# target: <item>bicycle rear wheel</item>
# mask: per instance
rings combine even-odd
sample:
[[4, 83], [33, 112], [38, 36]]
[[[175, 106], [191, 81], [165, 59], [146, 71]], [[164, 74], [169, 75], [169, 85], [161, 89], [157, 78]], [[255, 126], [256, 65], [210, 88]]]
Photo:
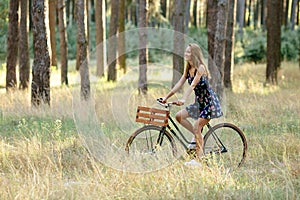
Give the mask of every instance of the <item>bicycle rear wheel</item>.
[[218, 124], [211, 128], [204, 137], [204, 144], [203, 148], [206, 159], [207, 157], [207, 162], [209, 166], [216, 165], [224, 168], [227, 170], [233, 170], [241, 166], [244, 161], [246, 157], [247, 147], [247, 143], [246, 138], [242, 131], [236, 126], [232, 124], [228, 123], [221, 123], [223, 124]]
[[[161, 127], [150, 125], [141, 128], [136, 131], [128, 140], [126, 144], [125, 151], [127, 151], [131, 158], [132, 158], [136, 161], [151, 162], [152, 168], [156, 168], [164, 166], [173, 162], [176, 156], [177, 150], [174, 139], [173, 138], [168, 131], [165, 130]], [[155, 164], [150, 161], [155, 161]]]

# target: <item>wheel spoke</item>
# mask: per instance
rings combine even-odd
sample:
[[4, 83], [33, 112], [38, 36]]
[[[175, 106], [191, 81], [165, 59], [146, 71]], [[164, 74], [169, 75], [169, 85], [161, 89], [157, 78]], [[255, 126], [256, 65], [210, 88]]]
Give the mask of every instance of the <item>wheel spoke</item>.
[[207, 135], [205, 136], [204, 147], [204, 153], [209, 157], [208, 161], [209, 165], [214, 165], [221, 166], [228, 169], [232, 169], [236, 168], [244, 161], [247, 148], [245, 137], [239, 128], [233, 125], [228, 123], [226, 124], [221, 124], [217, 125], [208, 131]]
[[167, 131], [161, 136], [165, 139], [159, 138], [162, 127], [152, 126], [145, 126], [134, 133], [127, 142], [126, 146], [128, 146], [127, 150], [131, 159], [133, 159], [136, 164], [140, 162], [141, 164], [145, 165], [146, 162], [150, 162], [152, 163], [146, 167], [155, 168], [159, 167], [164, 166], [171, 163], [175, 160], [176, 147], [173, 139]]

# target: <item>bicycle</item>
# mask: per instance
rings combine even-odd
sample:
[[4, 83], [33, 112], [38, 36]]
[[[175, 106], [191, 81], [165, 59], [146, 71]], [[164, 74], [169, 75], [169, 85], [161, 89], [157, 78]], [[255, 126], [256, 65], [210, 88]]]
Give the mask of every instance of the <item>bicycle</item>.
[[[195, 149], [190, 149], [189, 145], [195, 145], [195, 142], [190, 142], [177, 125], [170, 115], [171, 108], [174, 102], [162, 103], [157, 98], [157, 103], [165, 109], [161, 109], [138, 106], [136, 116], [136, 121], [145, 124], [144, 126], [136, 130], [129, 138], [126, 144], [125, 150], [130, 154], [141, 155], [148, 155], [155, 156], [155, 159], [166, 160], [172, 161], [172, 159], [177, 157], [178, 150], [174, 137], [178, 141], [187, 153], [189, 155], [195, 155]], [[204, 135], [203, 152], [207, 165], [211, 166], [214, 165], [221, 166], [227, 169], [234, 169], [240, 167], [245, 160], [247, 151], [247, 140], [242, 130], [232, 123], [219, 123], [213, 126], [208, 123], [206, 126], [208, 129]], [[171, 122], [172, 126], [168, 123]]]

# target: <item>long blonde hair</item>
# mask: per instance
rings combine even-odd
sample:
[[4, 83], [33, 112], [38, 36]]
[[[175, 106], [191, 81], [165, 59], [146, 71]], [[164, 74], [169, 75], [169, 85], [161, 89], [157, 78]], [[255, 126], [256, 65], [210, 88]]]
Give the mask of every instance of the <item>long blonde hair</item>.
[[[190, 47], [191, 51], [191, 61], [193, 66], [197, 69], [198, 69], [201, 64], [203, 65], [207, 74], [208, 78], [210, 78], [210, 74], [208, 69], [205, 63], [204, 64], [204, 59], [203, 54], [201, 49], [198, 45], [194, 43], [190, 43], [188, 46]], [[186, 73], [186, 75], [191, 67], [191, 65], [187, 62], [185, 71]]]

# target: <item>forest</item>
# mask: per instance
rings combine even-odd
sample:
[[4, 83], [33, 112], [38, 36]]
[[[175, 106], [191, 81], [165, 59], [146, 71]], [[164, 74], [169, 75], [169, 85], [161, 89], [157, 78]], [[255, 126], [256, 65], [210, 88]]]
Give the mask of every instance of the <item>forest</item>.
[[[300, 189], [300, 86], [300, 0], [103, 0], [2, 0], [0, 6], [0, 199], [299, 199]], [[207, 166], [204, 160], [200, 169], [183, 165], [188, 159], [183, 150], [179, 149], [181, 155], [166, 165], [154, 159], [129, 158], [124, 149], [128, 139], [142, 124], [135, 122], [136, 108], [140, 106], [160, 108], [155, 99], [167, 94], [180, 79], [187, 65], [184, 56], [186, 48], [191, 43], [198, 44], [203, 53], [205, 62], [211, 75], [210, 84], [220, 100], [224, 116], [210, 121], [212, 125], [227, 122], [237, 125], [247, 137], [248, 147], [245, 163], [235, 171], [227, 171], [220, 165]], [[187, 83], [171, 100], [179, 99], [189, 87]], [[187, 105], [172, 107], [169, 114], [173, 116]], [[191, 140], [192, 134], [180, 126], [185, 136]], [[193, 103], [192, 94], [185, 104]]]

